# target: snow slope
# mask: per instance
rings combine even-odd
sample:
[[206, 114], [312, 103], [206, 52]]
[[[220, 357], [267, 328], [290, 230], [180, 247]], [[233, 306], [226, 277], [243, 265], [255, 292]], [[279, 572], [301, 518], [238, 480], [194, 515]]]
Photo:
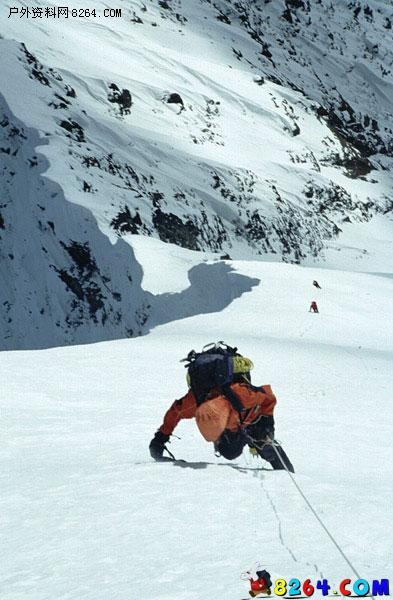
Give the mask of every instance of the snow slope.
[[[140, 265], [119, 237], [139, 233], [192, 249], [240, 259], [254, 258], [365, 271], [392, 272], [392, 110], [391, 2], [378, 0], [368, 2], [285, 0], [259, 2], [225, 0], [113, 0], [110, 8], [123, 10], [120, 18], [104, 17], [107, 1], [94, 1], [95, 17], [25, 17], [26, 1], [3, 0], [0, 24], [0, 238], [1, 244], [0, 305], [5, 307], [0, 316], [1, 349], [17, 349], [104, 340], [139, 335], [149, 312], [149, 299], [140, 288]], [[36, 0], [34, 9], [57, 8], [59, 2]], [[73, 0], [71, 9], [93, 8], [93, 1]], [[180, 95], [182, 103], [168, 103], [173, 94]], [[11, 7], [20, 11], [8, 18]]]
[[[332, 586], [353, 575], [304, 504], [286, 473], [261, 470], [261, 464], [245, 454], [233, 463], [214, 456], [212, 446], [203, 441], [191, 420], [180, 423], [170, 447], [175, 456], [191, 462], [186, 466], [153, 463], [148, 453], [147, 445], [171, 401], [185, 391], [185, 370], [179, 361], [191, 349], [222, 338], [255, 360], [254, 383], [270, 383], [279, 398], [276, 414], [277, 434], [296, 467], [296, 479], [363, 578], [392, 578], [392, 418], [391, 403], [392, 375], [392, 278], [385, 276], [335, 271], [275, 263], [238, 261], [231, 264], [239, 275], [261, 282], [216, 313], [202, 314], [158, 326], [146, 337], [30, 352], [3, 352], [0, 365], [3, 393], [0, 424], [3, 442], [0, 452], [2, 565], [0, 580], [2, 600], [130, 600], [214, 600], [218, 597], [237, 600], [249, 595], [240, 574], [259, 561], [266, 566], [274, 578], [328, 579]], [[142, 286], [153, 293], [180, 293], [188, 288], [185, 274], [196, 257], [193, 253], [146, 238], [136, 251], [145, 273]], [[180, 273], [171, 291], [169, 278], [158, 290], [150, 257], [158, 243], [163, 265], [172, 273]], [[321, 314], [308, 314], [309, 301], [316, 298]], [[311, 286], [314, 277], [321, 283], [322, 291]]]

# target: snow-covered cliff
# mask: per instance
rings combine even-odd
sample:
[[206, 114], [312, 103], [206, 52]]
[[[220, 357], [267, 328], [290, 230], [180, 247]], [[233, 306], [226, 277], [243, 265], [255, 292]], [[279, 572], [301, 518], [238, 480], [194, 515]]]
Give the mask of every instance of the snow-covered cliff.
[[141, 287], [142, 271], [134, 256], [129, 234], [149, 235], [189, 248], [234, 258], [254, 258], [364, 270], [391, 271], [393, 193], [391, 175], [393, 79], [391, 33], [393, 10], [388, 2], [277, 0], [272, 1], [188, 0], [113, 1], [110, 8], [121, 9], [121, 17], [106, 17], [107, 2], [74, 0], [71, 7], [86, 16], [45, 16], [46, 7], [56, 8], [59, 3], [35, 1], [43, 12], [26, 15], [26, 3], [6, 0], [0, 24], [0, 167], [1, 171], [0, 206], [1, 348], [16, 348], [98, 340], [140, 334], [148, 317], [150, 299]]

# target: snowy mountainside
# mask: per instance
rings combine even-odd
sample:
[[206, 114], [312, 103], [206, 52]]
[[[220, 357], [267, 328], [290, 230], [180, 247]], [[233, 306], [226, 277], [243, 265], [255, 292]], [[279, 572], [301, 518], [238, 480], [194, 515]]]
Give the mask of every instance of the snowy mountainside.
[[[148, 300], [141, 287], [142, 269], [135, 259], [132, 248], [121, 239], [112, 245], [99, 228], [91, 212], [82, 206], [66, 201], [61, 186], [40, 175], [48, 169], [47, 161], [38, 151], [44, 142], [35, 132], [23, 126], [5, 109], [0, 123], [4, 153], [2, 176], [3, 185], [2, 206], [6, 207], [3, 228], [9, 235], [2, 235], [2, 263], [0, 268], [2, 317], [2, 348], [37, 347], [94, 341], [98, 338], [112, 338], [132, 336], [140, 333], [148, 314]], [[64, 285], [71, 292], [64, 295]]]
[[[267, 567], [273, 578], [327, 579], [332, 588], [345, 578], [356, 578], [312, 515], [285, 472], [261, 470], [264, 465], [246, 451], [232, 463], [214, 455], [213, 446], [202, 439], [193, 420], [182, 420], [171, 440], [170, 451], [190, 464], [157, 464], [149, 457], [148, 444], [171, 402], [186, 392], [185, 369], [180, 361], [191, 348], [199, 349], [207, 342], [223, 339], [254, 360], [253, 383], [270, 383], [277, 396], [276, 434], [296, 467], [296, 480], [350, 560], [365, 579], [392, 578], [391, 460], [392, 448], [392, 319], [392, 278], [267, 262], [241, 261], [233, 263], [239, 275], [262, 282], [217, 314], [200, 315], [156, 327], [148, 336], [89, 345], [24, 352], [3, 352], [0, 373], [4, 388], [0, 424], [2, 443], [0, 450], [1, 510], [0, 534], [7, 543], [2, 555], [0, 582], [2, 600], [47, 600], [52, 597], [73, 600], [152, 600], [216, 600], [219, 596], [229, 600], [247, 598], [249, 586], [240, 575], [258, 561]], [[140, 236], [136, 246], [137, 261], [146, 266], [143, 284], [150, 293], [178, 293], [187, 287], [187, 273], [196, 253]], [[158, 287], [152, 253], [158, 253], [166, 272], [179, 274]], [[320, 315], [309, 314], [307, 310], [311, 297], [318, 300]], [[317, 277], [322, 289], [312, 287], [312, 278]]]
[[[347, 269], [366, 270], [369, 262], [379, 265], [388, 258], [392, 242], [392, 185], [389, 173], [391, 144], [392, 56], [389, 34], [392, 12], [389, 2], [315, 2], [299, 0], [257, 3], [251, 2], [192, 0], [112, 2], [114, 8], [122, 8], [122, 18], [104, 18], [105, 1], [97, 0], [95, 18], [22, 18], [14, 15], [1, 24], [1, 153], [2, 185], [0, 213], [0, 232], [2, 247], [2, 306], [13, 306], [14, 315], [2, 315], [3, 347], [23, 347], [23, 331], [44, 331], [53, 344], [96, 340], [140, 333], [147, 315], [149, 300], [138, 286], [140, 275], [132, 253], [117, 239], [126, 234], [143, 234], [186, 247], [241, 258], [258, 257], [270, 260], [334, 266], [337, 255]], [[61, 207], [48, 199], [49, 219], [43, 218], [41, 196], [53, 184], [62, 198]], [[89, 255], [98, 268], [89, 274], [69, 248], [75, 245]], [[90, 220], [92, 230], [80, 231], [79, 209]], [[31, 275], [29, 243], [34, 247], [34, 261], [41, 276]], [[117, 262], [117, 249], [122, 247], [128, 268]], [[99, 257], [97, 236], [103, 240], [105, 259]], [[23, 191], [27, 180], [33, 181], [28, 198]], [[75, 0], [73, 8], [86, 8], [83, 0]], [[39, 0], [36, 7], [58, 6]], [[90, 289], [101, 301], [97, 310]], [[391, 263], [372, 269], [390, 271]], [[15, 2], [5, 1], [4, 9], [15, 7]], [[374, 222], [371, 230], [356, 226]]]

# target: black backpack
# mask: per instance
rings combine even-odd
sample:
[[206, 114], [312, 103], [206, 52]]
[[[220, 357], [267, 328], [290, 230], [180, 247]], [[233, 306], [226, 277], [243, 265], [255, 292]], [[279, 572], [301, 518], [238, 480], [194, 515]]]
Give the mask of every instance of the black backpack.
[[240, 411], [245, 410], [238, 396], [229, 386], [234, 381], [233, 362], [233, 356], [240, 356], [236, 348], [231, 347], [223, 342], [218, 342], [204, 347], [200, 353], [191, 350], [188, 355], [183, 361], [188, 362], [185, 366], [188, 370], [189, 385], [196, 399], [197, 406], [200, 406], [206, 399], [210, 391], [214, 388], [219, 389], [227, 398], [231, 403], [235, 410]]

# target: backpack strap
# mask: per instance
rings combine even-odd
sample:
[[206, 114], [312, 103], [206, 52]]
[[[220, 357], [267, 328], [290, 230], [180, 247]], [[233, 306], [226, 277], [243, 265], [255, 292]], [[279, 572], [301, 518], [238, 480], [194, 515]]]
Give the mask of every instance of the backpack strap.
[[226, 384], [220, 387], [224, 395], [229, 401], [234, 409], [240, 413], [241, 412], [245, 409], [238, 395], [231, 389], [230, 384]]

